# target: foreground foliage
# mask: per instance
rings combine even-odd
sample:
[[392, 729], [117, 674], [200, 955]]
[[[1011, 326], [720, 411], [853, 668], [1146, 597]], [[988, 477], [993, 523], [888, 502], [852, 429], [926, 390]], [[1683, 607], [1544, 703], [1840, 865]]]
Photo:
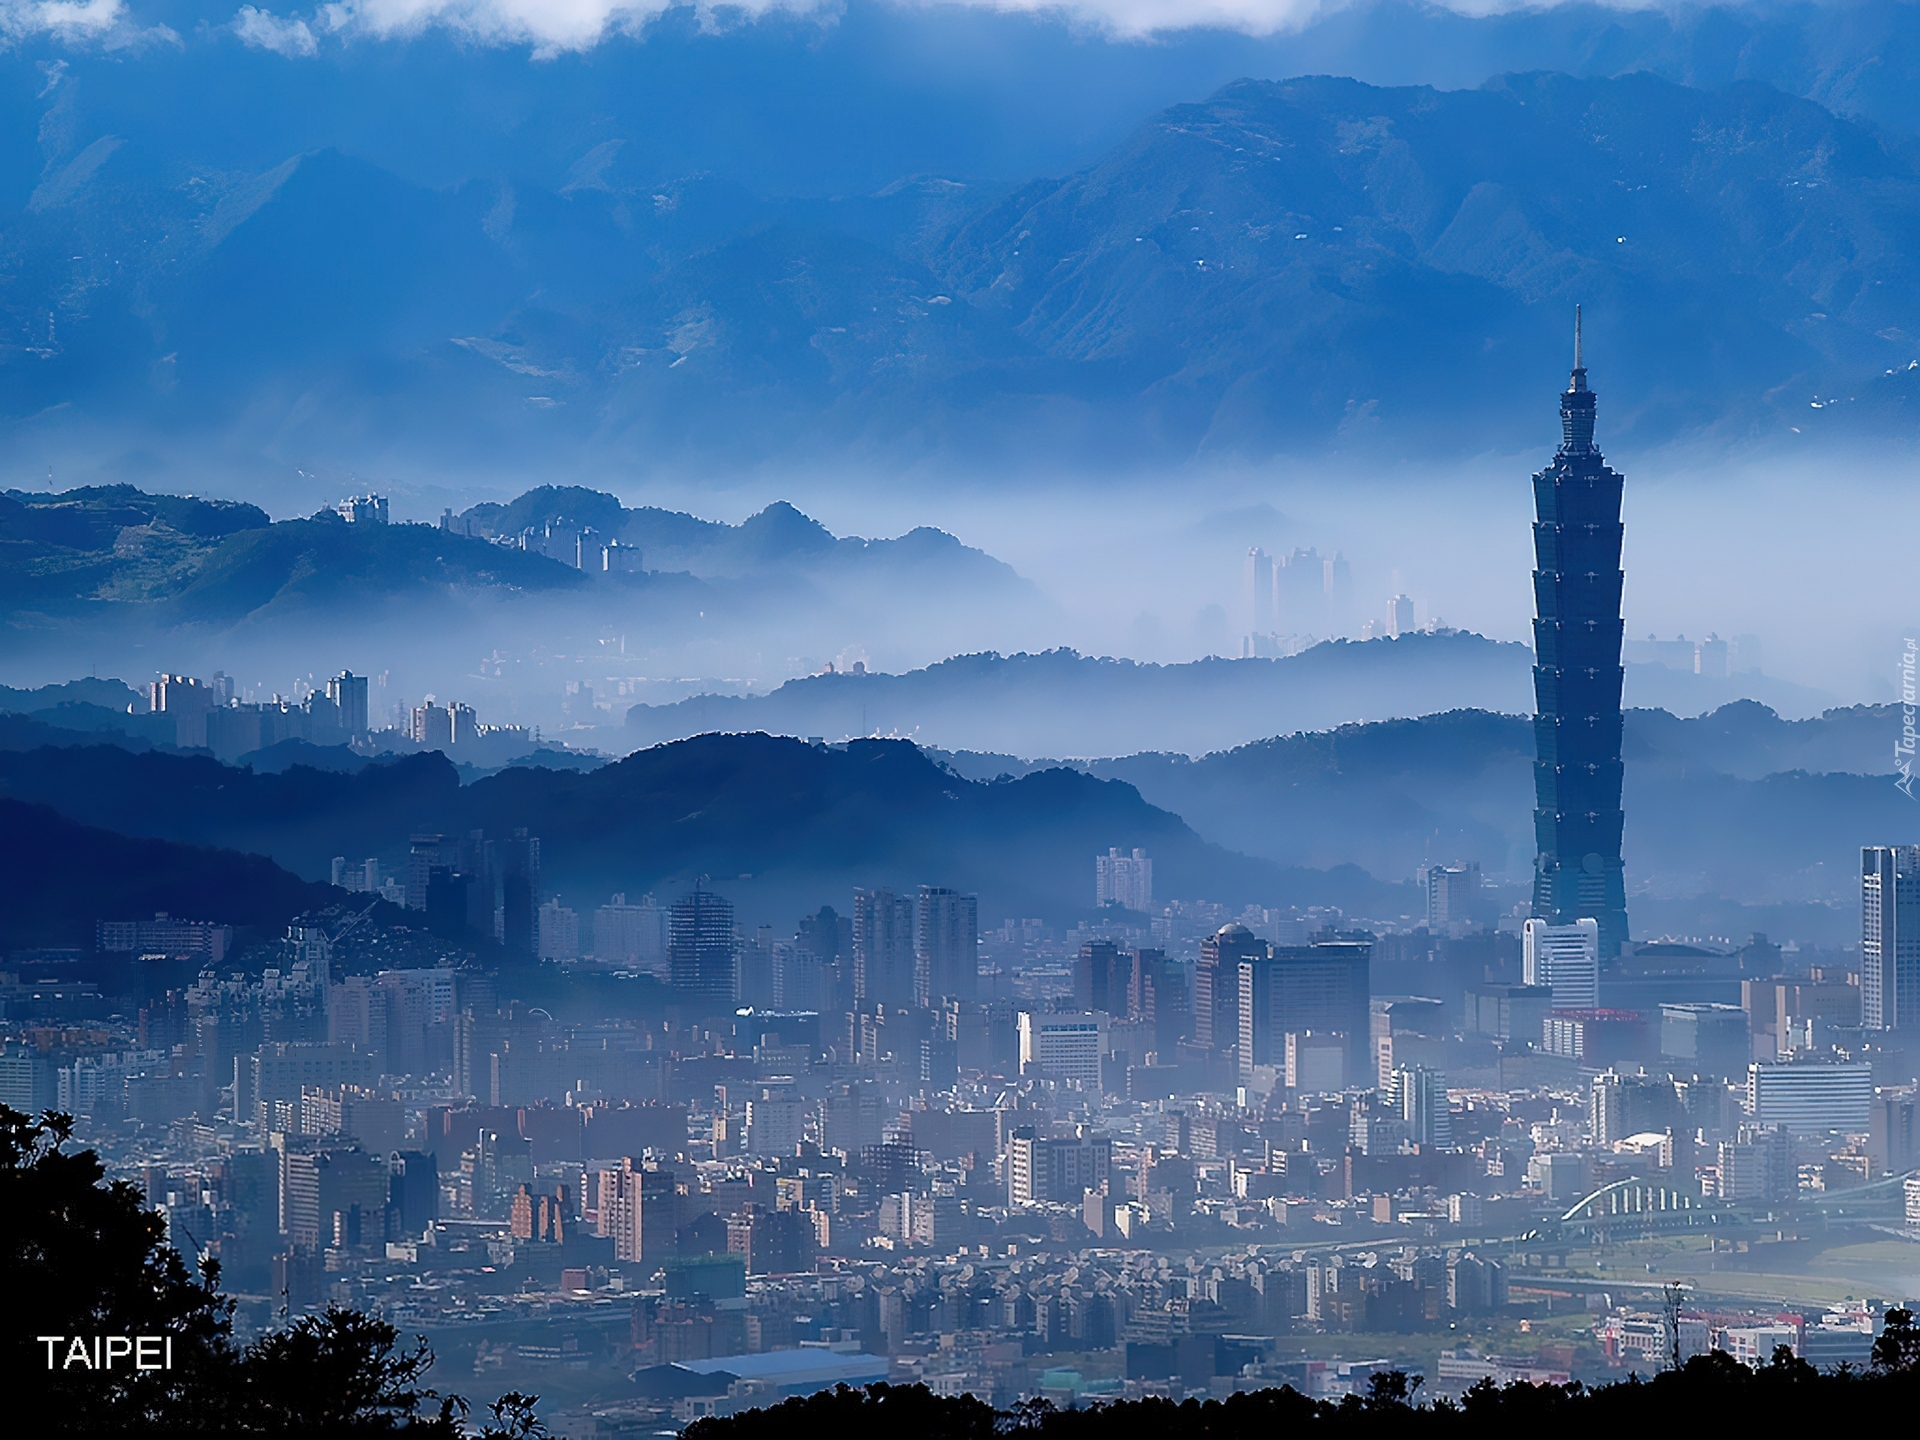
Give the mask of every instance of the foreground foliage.
[[1781, 1347], [1769, 1364], [1754, 1370], [1717, 1351], [1691, 1359], [1680, 1370], [1598, 1387], [1478, 1383], [1460, 1399], [1415, 1405], [1421, 1380], [1396, 1372], [1373, 1376], [1368, 1394], [1333, 1401], [1312, 1399], [1288, 1387], [1236, 1394], [1220, 1401], [1142, 1399], [1067, 1410], [1036, 1400], [1000, 1412], [971, 1395], [940, 1398], [922, 1386], [848, 1388], [783, 1402], [768, 1409], [697, 1421], [684, 1432], [683, 1440], [789, 1440], [793, 1436], [830, 1436], [837, 1440], [1003, 1440], [1015, 1434], [1035, 1440], [1266, 1440], [1299, 1434], [1475, 1440], [1511, 1436], [1521, 1440], [1711, 1433], [1798, 1433], [1846, 1420], [1911, 1412], [1920, 1395], [1920, 1331], [1909, 1311], [1894, 1310], [1867, 1373], [1822, 1373]]
[[[428, 1440], [466, 1436], [467, 1402], [424, 1385], [433, 1358], [423, 1339], [407, 1347], [393, 1326], [374, 1316], [336, 1306], [241, 1346], [232, 1333], [233, 1302], [218, 1291], [218, 1264], [209, 1260], [197, 1279], [165, 1240], [165, 1223], [128, 1182], [107, 1182], [97, 1153], [70, 1149], [71, 1119], [54, 1113], [37, 1120], [0, 1104], [0, 1296], [0, 1339], [14, 1383], [12, 1400], [34, 1434], [323, 1437], [400, 1434]], [[153, 1336], [171, 1337], [172, 1368], [145, 1370], [48, 1364], [47, 1336]], [[494, 1405], [486, 1436], [535, 1437], [546, 1433], [533, 1417], [533, 1398], [510, 1393]]]

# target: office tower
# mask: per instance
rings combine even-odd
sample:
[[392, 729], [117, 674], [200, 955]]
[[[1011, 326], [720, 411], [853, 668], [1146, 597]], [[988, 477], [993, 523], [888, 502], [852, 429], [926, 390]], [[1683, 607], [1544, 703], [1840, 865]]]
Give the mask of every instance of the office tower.
[[1863, 1061], [1850, 1063], [1753, 1063], [1749, 1066], [1746, 1111], [1754, 1125], [1781, 1126], [1794, 1133], [1823, 1133], [1834, 1130], [1870, 1134], [1873, 1103], [1875, 1096], [1871, 1063]]
[[[1240, 1035], [1240, 965], [1248, 959], [1265, 959], [1271, 951], [1267, 942], [1254, 936], [1246, 927], [1232, 922], [1202, 941], [1194, 975], [1193, 1036], [1195, 1042], [1210, 1053], [1223, 1053], [1237, 1043]], [[1365, 1031], [1363, 1004], [1361, 1029]]]
[[1110, 848], [1106, 856], [1096, 856], [1096, 905], [1114, 904], [1130, 910], [1145, 912], [1151, 908], [1153, 888], [1153, 862], [1142, 849], [1134, 848], [1129, 856], [1117, 848]]
[[1053, 1013], [1022, 1011], [1018, 1017], [1019, 1057], [1021, 1075], [1041, 1075], [1096, 1087], [1101, 1083], [1101, 1064], [1107, 1045], [1107, 1016], [1103, 1013]]
[[1595, 394], [1587, 388], [1576, 313], [1575, 361], [1570, 385], [1560, 398], [1563, 440], [1551, 464], [1532, 478], [1536, 507], [1535, 544], [1536, 835], [1537, 849], [1532, 915], [1559, 926], [1590, 916], [1598, 921], [1600, 954], [1611, 959], [1628, 939], [1622, 855], [1621, 570], [1621, 476], [1606, 465], [1594, 442]]
[[1370, 1068], [1370, 985], [1371, 939], [1327, 937], [1302, 946], [1275, 947], [1268, 953], [1250, 953], [1238, 963], [1236, 1013], [1240, 1074], [1248, 1078], [1256, 1065], [1284, 1066], [1287, 1033], [1338, 1032], [1348, 1040], [1348, 1076], [1366, 1075]]
[[1084, 943], [1074, 964], [1074, 984], [1075, 1002], [1080, 1010], [1123, 1014], [1127, 1011], [1129, 966], [1113, 941], [1097, 940]]
[[841, 916], [830, 906], [824, 906], [815, 915], [802, 917], [797, 927], [794, 944], [800, 960], [792, 971], [798, 976], [800, 963], [811, 962], [815, 974], [799, 986], [812, 998], [800, 1004], [792, 999], [781, 1001], [785, 1008], [824, 1008], [835, 1004], [851, 1009], [855, 998], [853, 951], [853, 925], [851, 917]]
[[1527, 920], [1523, 928], [1523, 985], [1551, 988], [1554, 1007], [1562, 1009], [1593, 1009], [1598, 1007], [1598, 967], [1600, 936], [1598, 921], [1585, 917], [1571, 924], [1555, 925], [1536, 919]]
[[368, 679], [364, 676], [356, 676], [344, 670], [340, 675], [330, 678], [326, 686], [326, 698], [337, 708], [339, 725], [350, 737], [364, 734], [369, 730], [368, 709]]
[[1862, 907], [1861, 988], [1862, 1026], [1872, 1030], [1907, 1029], [1920, 1019], [1920, 845], [1862, 847]]
[[914, 922], [912, 902], [888, 889], [855, 890], [852, 934], [855, 1001], [864, 1010], [876, 1005], [908, 1006], [914, 1003]]
[[1395, 594], [1390, 601], [1387, 614], [1386, 632], [1389, 637], [1395, 638], [1412, 632], [1414, 628], [1413, 603], [1409, 597], [1403, 594]]
[[1438, 934], [1446, 933], [1454, 924], [1472, 922], [1475, 918], [1480, 896], [1481, 872], [1478, 861], [1463, 864], [1427, 866], [1421, 873], [1426, 902], [1426, 921], [1429, 931]]
[[978, 950], [978, 899], [944, 887], [922, 886], [916, 907], [914, 969], [915, 1003], [929, 1007], [948, 997], [971, 1001], [977, 994]]
[[491, 908], [495, 938], [513, 952], [533, 955], [537, 942], [537, 913], [540, 900], [540, 840], [517, 827], [509, 839], [482, 841], [477, 868], [487, 900], [478, 902], [482, 909]]
[[1170, 1053], [1186, 1032], [1189, 1016], [1188, 994], [1184, 975], [1178, 963], [1169, 961], [1163, 950], [1156, 948], [1139, 948], [1130, 953], [1126, 1013], [1129, 1020], [1147, 1023], [1157, 1050]]
[[723, 898], [698, 888], [672, 905], [669, 927], [669, 970], [672, 986], [684, 996], [718, 1002], [729, 1002], [735, 997], [735, 946], [733, 906]]
[[1452, 1143], [1450, 1108], [1444, 1075], [1425, 1067], [1402, 1067], [1393, 1073], [1393, 1099], [1397, 1115], [1405, 1125], [1407, 1139], [1412, 1143], [1425, 1146], [1450, 1147]]
[[1259, 633], [1272, 629], [1275, 623], [1274, 561], [1262, 548], [1254, 547], [1247, 552], [1245, 564], [1244, 593], [1249, 618], [1248, 633]]

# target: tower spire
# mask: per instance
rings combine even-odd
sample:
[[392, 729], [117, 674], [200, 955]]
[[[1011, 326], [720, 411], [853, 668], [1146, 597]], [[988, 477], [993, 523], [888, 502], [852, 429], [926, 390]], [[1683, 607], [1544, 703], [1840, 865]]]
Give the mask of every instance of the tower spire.
[[1582, 353], [1582, 308], [1577, 302], [1576, 307], [1574, 370], [1578, 371], [1584, 368]]

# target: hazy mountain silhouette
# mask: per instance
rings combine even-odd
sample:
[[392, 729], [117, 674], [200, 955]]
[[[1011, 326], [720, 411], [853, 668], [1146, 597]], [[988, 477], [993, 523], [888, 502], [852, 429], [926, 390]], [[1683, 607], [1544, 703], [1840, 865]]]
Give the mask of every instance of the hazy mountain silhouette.
[[861, 885], [948, 884], [981, 894], [983, 922], [1027, 913], [1065, 919], [1092, 909], [1093, 857], [1113, 845], [1149, 847], [1171, 892], [1241, 902], [1324, 904], [1399, 912], [1411, 903], [1402, 887], [1382, 884], [1352, 867], [1302, 871], [1247, 858], [1202, 841], [1176, 816], [1146, 804], [1130, 786], [1060, 768], [1005, 783], [973, 782], [942, 768], [910, 743], [862, 740], [831, 749], [764, 735], [705, 736], [648, 750], [589, 772], [516, 767], [463, 786], [453, 764], [437, 751], [349, 772], [296, 767], [259, 774], [198, 757], [91, 745], [0, 751], [0, 787], [10, 796], [54, 806], [73, 819], [131, 834], [256, 852], [300, 874], [324, 875], [333, 855], [378, 855], [398, 869], [412, 833], [529, 830], [541, 838], [545, 887], [590, 908], [614, 890], [670, 892], [705, 875], [750, 915], [783, 920]]
[[[291, 93], [319, 85], [325, 102], [296, 118], [276, 94], [244, 140], [181, 119], [151, 124], [155, 76], [210, 64], [204, 53], [60, 73], [14, 121], [42, 137], [44, 168], [15, 167], [0, 232], [8, 269], [5, 417], [36, 420], [40, 439], [115, 426], [161, 468], [219, 437], [227, 452], [493, 476], [558, 456], [627, 474], [724, 472], [772, 456], [947, 457], [994, 466], [1121, 464], [1418, 440], [1439, 453], [1533, 438], [1541, 390], [1565, 363], [1567, 311], [1582, 299], [1611, 436], [1648, 442], [1722, 425], [1744, 434], [1912, 422], [1920, 154], [1914, 141], [1789, 92], [1902, 124], [1915, 108], [1889, 76], [1915, 73], [1920, 34], [1901, 7], [1876, 7], [1852, 28], [1806, 14], [1670, 19], [1577, 9], [1479, 24], [1386, 4], [1329, 24], [1320, 44], [1175, 44], [1124, 126], [1113, 112], [1076, 142], [1008, 143], [990, 168], [935, 170], [960, 122], [931, 96], [898, 136], [867, 136], [838, 160], [807, 158], [807, 124], [845, 144], [849, 113], [878, 102], [875, 83], [739, 164], [680, 122], [652, 130], [577, 115], [574, 95], [538, 125], [537, 158], [478, 121], [462, 149], [435, 119], [412, 142], [366, 134], [323, 80], [272, 56]], [[1479, 88], [1380, 87], [1334, 78], [1232, 80], [1220, 65], [1275, 76], [1282, 56]], [[487, 53], [454, 60], [522, 95], [551, 86]], [[793, 37], [772, 21], [714, 45], [766, 61]], [[683, 41], [666, 25], [654, 51], [604, 63], [652, 67]], [[1459, 52], [1454, 62], [1415, 63], [1410, 35]], [[1485, 75], [1494, 59], [1588, 72]], [[900, 140], [926, 164], [873, 171]], [[1820, 62], [1775, 53], [1796, 36]], [[222, 62], [252, 76], [257, 56]]]
[[0, 860], [9, 875], [9, 901], [0, 908], [0, 943], [10, 947], [92, 945], [96, 920], [145, 918], [159, 911], [251, 927], [278, 928], [301, 912], [337, 903], [343, 897], [329, 885], [304, 881], [260, 855], [179, 844], [154, 838], [132, 838], [75, 822], [47, 806], [0, 797]]

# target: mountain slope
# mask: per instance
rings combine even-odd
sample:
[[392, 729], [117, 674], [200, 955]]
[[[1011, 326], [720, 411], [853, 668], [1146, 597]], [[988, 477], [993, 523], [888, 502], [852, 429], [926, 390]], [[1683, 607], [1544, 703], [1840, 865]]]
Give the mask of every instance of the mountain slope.
[[8, 876], [8, 902], [0, 907], [0, 947], [92, 946], [96, 920], [148, 918], [155, 911], [252, 927], [277, 928], [301, 912], [337, 903], [343, 896], [329, 885], [305, 882], [262, 856], [129, 837], [77, 823], [48, 807], [0, 797], [0, 862]]
[[1172, 893], [1402, 913], [1411, 902], [1402, 886], [1380, 885], [1358, 870], [1305, 871], [1249, 859], [1200, 840], [1178, 817], [1145, 804], [1130, 786], [1057, 768], [1000, 785], [963, 780], [902, 741], [862, 741], [831, 749], [760, 735], [705, 737], [647, 750], [587, 773], [517, 767], [461, 787], [453, 765], [436, 752], [342, 774], [300, 767], [269, 774], [233, 769], [205, 759], [95, 745], [0, 752], [0, 795], [51, 805], [80, 822], [178, 842], [255, 850], [302, 874], [325, 875], [332, 855], [377, 855], [393, 870], [403, 867], [410, 834], [505, 834], [524, 826], [541, 839], [545, 888], [589, 908], [614, 890], [670, 892], [706, 875], [749, 915], [782, 922], [862, 885], [950, 884], [980, 894], [983, 923], [1018, 914], [1070, 919], [1092, 906], [1092, 857], [1113, 845], [1149, 847]]

